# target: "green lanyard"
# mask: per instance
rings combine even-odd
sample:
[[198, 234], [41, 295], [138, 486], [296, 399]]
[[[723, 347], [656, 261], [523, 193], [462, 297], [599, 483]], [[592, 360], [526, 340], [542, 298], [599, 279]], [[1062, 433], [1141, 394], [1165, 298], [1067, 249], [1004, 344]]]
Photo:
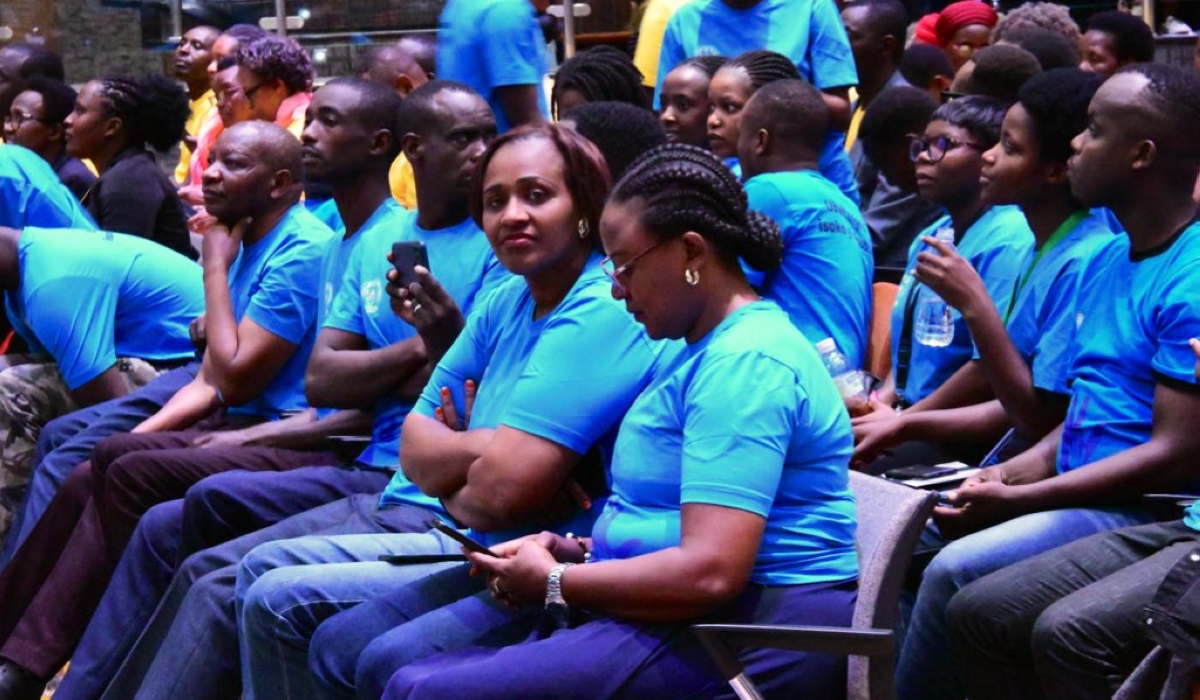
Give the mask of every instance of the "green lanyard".
[[1086, 210], [1080, 210], [1069, 216], [1054, 232], [1037, 251], [1024, 274], [1019, 279], [1013, 291], [1007, 311], [1004, 317], [1004, 324], [1007, 325], [1021, 291], [1045, 254], [1049, 252], [1073, 231], [1090, 213]]

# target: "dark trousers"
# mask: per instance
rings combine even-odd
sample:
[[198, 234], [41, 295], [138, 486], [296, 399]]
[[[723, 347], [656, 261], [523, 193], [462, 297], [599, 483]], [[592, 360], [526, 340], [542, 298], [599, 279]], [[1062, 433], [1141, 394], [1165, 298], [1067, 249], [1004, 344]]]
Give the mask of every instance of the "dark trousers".
[[[191, 485], [211, 474], [237, 469], [282, 471], [317, 462], [334, 463], [335, 457], [329, 453], [310, 453], [268, 448], [221, 448], [193, 449], [189, 445], [202, 431], [187, 431], [172, 433], [132, 434], [109, 437], [95, 447], [91, 462], [78, 466], [0, 578], [0, 600], [6, 601], [0, 612], [0, 656], [14, 661], [40, 677], [50, 677], [68, 660], [84, 631], [140, 517], [154, 504], [182, 497]], [[213, 427], [242, 427], [227, 423]]]
[[946, 614], [957, 665], [966, 675], [968, 695], [972, 700], [1052, 698], [1056, 700], [1110, 698], [1128, 675], [1154, 646], [1145, 631], [1146, 607], [1172, 567], [1196, 548], [1200, 534], [1177, 521], [1128, 527], [1084, 538], [992, 573], [964, 587], [952, 599]]
[[143, 387], [122, 397], [88, 407], [55, 419], [42, 429], [34, 455], [31, 479], [21, 507], [17, 510], [0, 556], [0, 571], [7, 564], [42, 516], [72, 470], [87, 459], [102, 438], [130, 431], [145, 419], [158, 411], [180, 389], [196, 376], [200, 363], [194, 362], [180, 368], [165, 372]]

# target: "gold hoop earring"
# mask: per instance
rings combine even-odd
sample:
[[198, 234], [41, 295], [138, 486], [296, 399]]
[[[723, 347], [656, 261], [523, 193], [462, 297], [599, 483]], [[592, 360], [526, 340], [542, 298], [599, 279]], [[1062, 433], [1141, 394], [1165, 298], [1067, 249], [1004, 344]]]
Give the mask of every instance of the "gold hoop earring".
[[700, 275], [698, 271], [691, 269], [685, 269], [685, 282], [690, 286], [696, 286], [700, 280]]
[[585, 219], [580, 219], [577, 226], [577, 231], [580, 239], [586, 239], [588, 235], [589, 231], [589, 222]]

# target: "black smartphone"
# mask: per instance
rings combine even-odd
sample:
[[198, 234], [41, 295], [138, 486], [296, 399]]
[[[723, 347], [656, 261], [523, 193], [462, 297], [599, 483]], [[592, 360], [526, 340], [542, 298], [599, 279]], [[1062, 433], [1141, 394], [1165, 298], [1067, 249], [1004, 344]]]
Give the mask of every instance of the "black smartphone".
[[899, 481], [925, 479], [929, 479], [954, 474], [960, 469], [953, 466], [911, 465], [887, 470], [884, 475], [890, 479]]
[[427, 523], [430, 527], [437, 530], [450, 537], [461, 544], [470, 551], [498, 558], [500, 557], [487, 547], [460, 532], [438, 518], [433, 518]]
[[425, 244], [420, 241], [395, 242], [392, 247], [392, 262], [399, 276], [398, 284], [403, 287], [407, 287], [418, 281], [414, 268], [419, 265], [429, 270], [429, 266], [427, 250]]

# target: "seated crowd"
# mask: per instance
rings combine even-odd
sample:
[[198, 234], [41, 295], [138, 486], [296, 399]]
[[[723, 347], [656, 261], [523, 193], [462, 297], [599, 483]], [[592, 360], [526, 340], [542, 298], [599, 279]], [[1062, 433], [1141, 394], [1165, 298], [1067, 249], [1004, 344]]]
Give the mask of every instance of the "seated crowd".
[[[1200, 506], [1155, 508], [1147, 494], [1199, 494], [1200, 433], [1187, 427], [1200, 409], [1200, 131], [1200, 75], [1153, 61], [1153, 37], [1142, 21], [1116, 11], [1096, 13], [1081, 29], [1062, 6], [1033, 1], [999, 17], [990, 3], [961, 0], [915, 23], [900, 1], [782, 0], [650, 0], [634, 54], [599, 46], [565, 60], [544, 92], [543, 4], [526, 0], [451, 0], [438, 32], [363, 51], [353, 74], [314, 86], [313, 64], [299, 43], [246, 25], [192, 28], [179, 40], [173, 77], [94, 77], [75, 92], [49, 48], [17, 42], [0, 47], [0, 277], [6, 312], [0, 386], [0, 700], [338, 698], [726, 698], [734, 693], [689, 627], [696, 621], [850, 627], [858, 593], [857, 512], [849, 474], [960, 461], [981, 468], [941, 496], [912, 559], [897, 637], [896, 695], [903, 700], [1110, 698], [1158, 644], [1177, 656], [1162, 680], [1162, 698], [1192, 698], [1196, 653]], [[738, 656], [766, 697], [845, 698], [847, 662], [825, 654], [745, 649]], [[167, 174], [154, 157], [179, 145], [182, 158]]]

